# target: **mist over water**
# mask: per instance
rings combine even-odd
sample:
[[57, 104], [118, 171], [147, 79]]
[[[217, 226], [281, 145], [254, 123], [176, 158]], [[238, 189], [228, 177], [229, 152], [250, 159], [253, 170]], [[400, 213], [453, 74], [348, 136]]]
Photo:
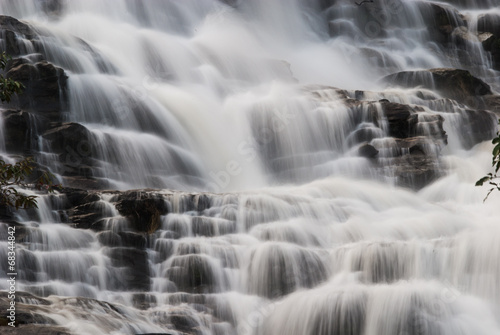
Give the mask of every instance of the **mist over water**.
[[[463, 127], [468, 107], [442, 98], [437, 90], [389, 87], [380, 79], [395, 72], [450, 67], [465, 69], [490, 84], [494, 93], [500, 90], [500, 77], [476, 37], [464, 49], [443, 51], [430, 37], [426, 28], [430, 1], [383, 1], [374, 13], [341, 0], [331, 7], [324, 1], [288, 0], [244, 0], [225, 3], [217, 0], [111, 0], [68, 0], [60, 10], [47, 11], [43, 1], [0, 1], [0, 13], [22, 20], [37, 29], [47, 60], [64, 69], [68, 77], [68, 108], [65, 121], [82, 123], [91, 133], [91, 141], [75, 149], [82, 160], [90, 155], [86, 145], [93, 147], [93, 176], [115, 189], [156, 188], [168, 205], [169, 213], [161, 218], [161, 227], [145, 239], [139, 270], [149, 274], [145, 281], [125, 266], [116, 266], [116, 250], [102, 242], [117, 236], [124, 240], [133, 229], [114, 207], [114, 193], [105, 191], [93, 205], [106, 216], [106, 232], [78, 229], [60, 223], [61, 194], [39, 197], [38, 221], [19, 213], [28, 231], [26, 240], [18, 245], [18, 290], [33, 293], [53, 302], [46, 315], [76, 334], [137, 334], [170, 332], [173, 316], [186, 318], [198, 334], [395, 334], [500, 334], [500, 195], [493, 192], [483, 204], [486, 188], [474, 187], [475, 181], [490, 171], [492, 145], [486, 141], [471, 147]], [[383, 116], [381, 98], [397, 103], [421, 106], [422, 135], [435, 134], [432, 122], [442, 115], [448, 143], [438, 140], [423, 143], [426, 153], [437, 156], [442, 177], [418, 191], [398, 187], [388, 120]], [[461, 0], [455, 5], [474, 22], [480, 14], [500, 12], [492, 0]], [[369, 129], [381, 166], [376, 169], [369, 159], [360, 157], [356, 131]], [[66, 168], [53, 158], [50, 145], [42, 140], [39, 150], [45, 154], [45, 163], [62, 182]], [[7, 242], [0, 242], [0, 277], [6, 277]], [[371, 102], [370, 107], [345, 104], [346, 98]], [[36, 49], [26, 40], [26, 56]], [[7, 236], [7, 224], [0, 225], [0, 235]], [[7, 289], [6, 280], [0, 280], [0, 289]], [[452, 5], [440, 3], [453, 13]], [[193, 196], [197, 207], [190, 208]]]

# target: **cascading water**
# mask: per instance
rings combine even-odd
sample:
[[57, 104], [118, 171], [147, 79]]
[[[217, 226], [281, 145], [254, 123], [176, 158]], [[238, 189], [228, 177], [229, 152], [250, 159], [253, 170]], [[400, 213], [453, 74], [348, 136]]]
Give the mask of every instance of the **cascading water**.
[[[493, 192], [484, 204], [485, 189], [473, 187], [476, 180], [490, 171], [491, 145], [486, 142], [496, 131], [496, 120], [482, 95], [494, 96], [500, 86], [493, 53], [481, 46], [485, 15], [500, 15], [492, 0], [469, 0], [434, 2], [415, 0], [390, 0], [354, 5], [354, 1], [260, 0], [219, 1], [215, 0], [66, 0], [0, 0], [0, 14], [19, 18], [37, 33], [9, 33], [8, 23], [2, 23], [1, 48], [18, 52], [20, 66], [33, 63], [40, 75], [49, 62], [57, 68], [57, 101], [49, 100], [45, 114], [28, 114], [30, 127], [29, 150], [67, 186], [82, 179], [101, 189], [156, 188], [126, 193], [107, 191], [45, 195], [38, 198], [39, 209], [17, 213], [12, 221], [0, 224], [0, 235], [6, 238], [8, 224], [17, 226], [17, 302], [31, 305], [40, 322], [63, 326], [72, 334], [473, 334], [500, 334], [499, 195]], [[462, 68], [485, 81], [472, 88], [473, 99], [443, 89], [442, 71], [424, 69]], [[0, 289], [6, 289], [8, 244], [3, 237], [0, 246]], [[9, 110], [0, 126], [2, 156], [11, 159], [8, 124]], [[139, 233], [135, 222], [146, 217], [159, 224]], [[29, 111], [42, 107], [32, 101], [21, 107]], [[12, 37], [22, 42], [12, 48]]]

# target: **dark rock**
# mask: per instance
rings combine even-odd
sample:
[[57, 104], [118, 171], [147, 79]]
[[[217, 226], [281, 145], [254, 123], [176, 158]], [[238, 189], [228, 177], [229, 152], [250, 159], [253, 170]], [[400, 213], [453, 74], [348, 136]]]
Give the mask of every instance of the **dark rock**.
[[327, 272], [322, 260], [318, 254], [307, 250], [298, 248], [293, 250], [279, 244], [260, 245], [260, 250], [252, 251], [250, 263], [247, 267], [247, 271], [250, 279], [248, 285], [250, 292], [272, 299], [286, 295], [300, 288], [310, 288], [315, 286], [327, 278]]
[[66, 187], [62, 189], [62, 193], [64, 193], [67, 201], [71, 207], [81, 205], [86, 203], [93, 202], [100, 200], [100, 196], [98, 194], [84, 190]]
[[132, 299], [133, 305], [134, 307], [139, 309], [144, 310], [157, 306], [157, 299], [154, 295], [150, 294], [140, 293], [136, 293], [138, 294], [133, 294]]
[[118, 235], [120, 236], [122, 245], [126, 247], [130, 247], [140, 249], [144, 249], [146, 245], [146, 239], [143, 235], [131, 232], [119, 232]]
[[46, 0], [42, 2], [42, 9], [45, 13], [47, 15], [54, 18], [58, 17], [63, 13], [65, 8], [64, 6], [65, 4], [63, 0]]
[[219, 0], [220, 2], [232, 7], [237, 7], [239, 0]]
[[76, 123], [65, 123], [58, 127], [50, 129], [43, 134], [43, 138], [50, 141], [50, 147], [52, 152], [59, 154], [59, 159], [62, 165], [62, 171], [58, 171], [62, 175], [71, 176], [90, 177], [92, 174], [92, 167], [93, 163], [92, 158], [94, 150], [92, 136], [89, 130], [80, 124]]
[[4, 325], [3, 324], [3, 316], [0, 320], [0, 326], [5, 326], [1, 328], [2, 335], [72, 335], [72, 333], [67, 329], [63, 327], [31, 324], [19, 325], [14, 328]]
[[419, 6], [422, 17], [427, 26], [430, 35], [430, 39], [440, 44], [445, 45], [453, 41], [452, 34], [455, 29], [462, 26], [467, 27], [467, 23], [462, 18], [457, 10], [452, 7], [448, 6], [439, 5], [435, 3], [419, 2], [416, 5]]
[[377, 156], [379, 152], [376, 148], [369, 144], [363, 144], [358, 150], [358, 154], [363, 157], [371, 159], [371, 158], [375, 158]]
[[32, 148], [31, 123], [31, 116], [28, 112], [22, 111], [8, 110], [3, 112], [4, 124], [4, 139], [7, 152], [14, 153], [22, 153], [28, 151]]
[[31, 27], [24, 23], [12, 17], [8, 16], [0, 15], [0, 37], [4, 40], [5, 46], [5, 52], [12, 57], [16, 57], [23, 53], [26, 53], [26, 51], [22, 41], [19, 41], [16, 34], [18, 34], [29, 40], [33, 39], [35, 36], [35, 32]]
[[13, 98], [11, 105], [21, 109], [30, 109], [42, 113], [47, 117], [54, 121], [58, 121], [62, 119], [60, 113], [66, 109], [67, 103], [67, 77], [64, 70], [45, 61], [34, 64], [22, 64], [8, 70], [7, 77], [22, 83], [25, 87], [22, 93]]
[[478, 18], [477, 26], [477, 30], [480, 32], [488, 32], [498, 36], [500, 36], [500, 14], [489, 13], [484, 15], [483, 15]]
[[104, 246], [111, 247], [122, 247], [121, 238], [118, 234], [111, 231], [104, 231], [97, 234], [97, 238], [100, 244]]
[[28, 38], [32, 38], [35, 34], [33, 29], [28, 25], [12, 17], [8, 16], [0, 15], [0, 29], [5, 30], [9, 30], [14, 31], [23, 35], [27, 36]]
[[132, 248], [125, 248], [122, 247], [118, 248], [111, 248], [108, 252], [108, 256], [111, 258], [113, 266], [118, 267], [126, 267], [126, 273], [120, 278], [117, 279], [121, 281], [121, 289], [132, 290], [149, 291], [151, 282], [149, 269], [148, 256], [146, 251]]
[[460, 138], [463, 146], [467, 149], [469, 149], [480, 142], [492, 140], [495, 136], [497, 131], [497, 119], [496, 115], [490, 112], [482, 110], [465, 110], [465, 118], [462, 122], [461, 131], [461, 136]]
[[173, 325], [176, 330], [184, 334], [197, 335], [201, 335], [202, 333], [200, 329], [200, 326], [197, 320], [193, 316], [186, 313], [178, 313], [169, 315], [168, 321]]
[[214, 267], [214, 264], [211, 263], [206, 256], [200, 255], [188, 255], [175, 257], [172, 261], [171, 266], [167, 271], [167, 276], [177, 287], [179, 291], [191, 293], [211, 293], [220, 291], [222, 283], [218, 272], [219, 268]]
[[389, 124], [389, 135], [393, 137], [400, 138], [406, 138], [410, 137], [415, 136], [416, 132], [416, 128], [418, 121], [418, 117], [416, 112], [411, 106], [396, 103], [386, 102], [381, 102], [383, 110]]
[[104, 203], [96, 201], [80, 205], [73, 208], [69, 211], [69, 218], [70, 222], [74, 224], [76, 228], [84, 229], [88, 229], [92, 228], [93, 224], [100, 220], [106, 216]]
[[494, 69], [499, 70], [500, 70], [500, 34], [498, 35], [489, 34], [487, 38], [486, 37], [482, 43], [483, 49], [489, 52], [490, 52], [492, 59], [492, 65]]
[[469, 97], [483, 96], [491, 94], [490, 86], [483, 81], [471, 75], [469, 71], [457, 69], [450, 69], [438, 68], [422, 71], [409, 71], [401, 72], [384, 77], [384, 81], [390, 84], [406, 87], [416, 87], [421, 86], [428, 89], [437, 90], [444, 96], [455, 100], [459, 102], [465, 103]]
[[107, 180], [103, 179], [89, 177], [79, 176], [63, 176], [63, 183], [66, 187], [83, 189], [90, 190], [101, 190], [110, 188], [110, 184]]
[[150, 233], [154, 232], [159, 228], [161, 220], [161, 215], [166, 215], [169, 211], [167, 203], [165, 201], [160, 195], [143, 192], [138, 192], [132, 191], [120, 195], [115, 206], [122, 216], [125, 216], [131, 223], [134, 229], [139, 232]]

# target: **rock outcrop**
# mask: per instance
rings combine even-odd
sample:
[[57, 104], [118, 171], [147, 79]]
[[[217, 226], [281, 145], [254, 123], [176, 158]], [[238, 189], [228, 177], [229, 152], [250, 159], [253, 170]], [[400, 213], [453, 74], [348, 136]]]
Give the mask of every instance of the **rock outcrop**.
[[469, 71], [449, 68], [437, 68], [421, 71], [406, 71], [400, 72], [384, 77], [382, 80], [392, 85], [410, 88], [417, 87], [422, 87], [440, 92], [443, 96], [457, 101], [463, 103], [467, 103], [476, 98], [492, 94], [490, 86], [480, 79], [473, 76]]

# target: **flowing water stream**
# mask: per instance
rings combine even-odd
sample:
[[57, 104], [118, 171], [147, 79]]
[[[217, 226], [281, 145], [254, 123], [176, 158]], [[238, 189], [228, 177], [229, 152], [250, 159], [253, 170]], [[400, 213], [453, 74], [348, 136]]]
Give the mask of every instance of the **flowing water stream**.
[[[54, 1], [63, 7], [47, 8], [49, 1], [0, 0], [0, 14], [10, 15], [37, 28], [47, 60], [65, 70], [68, 77], [68, 108], [64, 121], [82, 123], [90, 132], [95, 153], [92, 174], [113, 189], [156, 188], [168, 206], [169, 214], [161, 217], [161, 228], [146, 238], [140, 253], [119, 257], [110, 244], [115, 235], [124, 238], [133, 229], [116, 211], [113, 191], [100, 193], [99, 210], [106, 215], [106, 232], [72, 228], [59, 222], [64, 195], [40, 196], [37, 218], [19, 213], [28, 234], [18, 246], [18, 291], [30, 292], [51, 302], [44, 315], [76, 334], [126, 334], [167, 333], [212, 334], [378, 334], [393, 335], [440, 334], [500, 334], [500, 195], [494, 193], [483, 203], [487, 189], [474, 187], [475, 181], [490, 171], [491, 143], [467, 144], [467, 133], [461, 132], [466, 106], [425, 97], [439, 97], [437, 90], [389, 88], [379, 79], [394, 72], [444, 67], [465, 68], [491, 85], [493, 93], [500, 88], [500, 78], [475, 35], [462, 48], [442, 50], [427, 30], [430, 1], [379, 1], [375, 11], [364, 10], [372, 5], [353, 6], [351, 1], [278, 0], [157, 0], [78, 0]], [[436, 168], [443, 176], [417, 192], [398, 186], [392, 157], [393, 143], [380, 102], [374, 102], [370, 110], [345, 104], [345, 97], [356, 98], [362, 90], [364, 101], [388, 101], [421, 106], [420, 121], [442, 116], [449, 143], [426, 142], [426, 151], [441, 158]], [[495, 0], [441, 1], [453, 20], [461, 20], [453, 5], [470, 18], [469, 30], [473, 32], [479, 14], [500, 13]], [[375, 169], [368, 159], [359, 156], [355, 132], [361, 128], [370, 130], [382, 167]], [[38, 140], [39, 159], [63, 182], [65, 167], [56, 160], [48, 141]], [[0, 278], [6, 277], [7, 242], [0, 242]], [[117, 266], [116, 259], [145, 261], [141, 264]], [[29, 56], [36, 48], [26, 39], [24, 54]], [[354, 123], [351, 115], [355, 109], [362, 116]], [[433, 128], [423, 127], [422, 134], [433, 134]], [[7, 224], [1, 224], [1, 234], [7, 236]], [[79, 157], [87, 155], [84, 149], [75, 148]], [[6, 279], [0, 281], [0, 289], [7, 289]], [[37, 305], [35, 297], [25, 299]]]

